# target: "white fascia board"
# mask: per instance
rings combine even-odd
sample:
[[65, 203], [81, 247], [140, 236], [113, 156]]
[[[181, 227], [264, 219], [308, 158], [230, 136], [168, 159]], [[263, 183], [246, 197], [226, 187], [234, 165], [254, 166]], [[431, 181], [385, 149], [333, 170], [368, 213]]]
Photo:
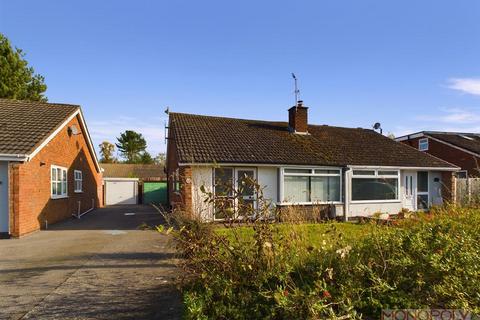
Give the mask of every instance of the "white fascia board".
[[389, 169], [394, 170], [392, 169], [399, 170], [414, 170], [433, 171], [455, 171], [453, 172], [460, 170], [460, 167], [425, 167], [393, 166], [369, 166], [353, 165], [349, 165], [348, 168], [355, 169]]
[[94, 163], [98, 173], [102, 172], [98, 160], [90, 135], [83, 116], [83, 111], [82, 113], [81, 108], [79, 108], [79, 112], [78, 113], [80, 118], [80, 122], [83, 128], [82, 128], [84, 133], [85, 139], [92, 155], [94, 160]]
[[414, 139], [422, 137], [425, 135], [424, 132], [418, 132], [420, 133], [409, 134], [411, 135], [406, 135], [393, 139], [398, 142], [407, 140], [412, 139]]

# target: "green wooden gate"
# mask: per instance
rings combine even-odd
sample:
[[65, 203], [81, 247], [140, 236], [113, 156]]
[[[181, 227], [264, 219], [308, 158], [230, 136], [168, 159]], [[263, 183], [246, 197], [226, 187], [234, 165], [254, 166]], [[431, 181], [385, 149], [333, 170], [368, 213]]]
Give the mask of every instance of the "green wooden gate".
[[167, 182], [143, 182], [143, 203], [145, 204], [156, 203], [167, 204]]

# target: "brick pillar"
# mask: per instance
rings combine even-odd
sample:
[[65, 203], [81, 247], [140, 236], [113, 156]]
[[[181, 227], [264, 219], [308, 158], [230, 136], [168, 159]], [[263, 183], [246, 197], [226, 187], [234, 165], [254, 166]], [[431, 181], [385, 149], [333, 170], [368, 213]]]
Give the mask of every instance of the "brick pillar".
[[453, 172], [442, 172], [442, 195], [444, 202], [448, 202], [453, 203], [454, 201], [453, 197], [454, 195], [453, 193], [455, 180], [453, 178]]
[[180, 192], [181, 196], [181, 203], [183, 208], [187, 213], [192, 214], [192, 171], [191, 167], [181, 167], [179, 168], [180, 180], [180, 184], [181, 188]]
[[20, 221], [19, 212], [19, 163], [11, 163], [9, 169], [9, 227], [11, 236], [16, 237], [20, 237], [20, 230], [19, 219]]

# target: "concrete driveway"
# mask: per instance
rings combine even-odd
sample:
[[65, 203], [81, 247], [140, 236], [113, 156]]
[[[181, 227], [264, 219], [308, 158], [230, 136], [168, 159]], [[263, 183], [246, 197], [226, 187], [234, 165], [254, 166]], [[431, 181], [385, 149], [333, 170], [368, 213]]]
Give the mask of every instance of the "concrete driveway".
[[97, 210], [86, 215], [79, 220], [74, 219], [51, 226], [48, 231], [41, 231], [20, 239], [0, 240], [0, 319], [181, 319], [181, 296], [175, 288], [174, 280], [176, 276], [175, 259], [167, 237], [151, 230], [139, 230], [138, 227], [144, 223], [152, 226], [163, 222], [156, 210], [148, 206], [116, 206]]

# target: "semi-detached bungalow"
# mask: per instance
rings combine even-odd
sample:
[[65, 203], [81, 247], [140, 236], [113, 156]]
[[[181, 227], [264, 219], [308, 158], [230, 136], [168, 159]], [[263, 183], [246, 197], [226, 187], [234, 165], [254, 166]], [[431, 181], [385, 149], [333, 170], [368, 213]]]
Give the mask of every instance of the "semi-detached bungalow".
[[[422, 210], [434, 205], [440, 205], [449, 197], [453, 173], [460, 168], [447, 162], [384, 136], [372, 130], [357, 128], [347, 128], [308, 124], [308, 109], [301, 101], [288, 110], [289, 122], [260, 121], [177, 113], [170, 113], [168, 129], [167, 170], [169, 181], [169, 202], [173, 207], [178, 206], [190, 211], [207, 221], [222, 218], [215, 215], [214, 205], [205, 203], [205, 194], [200, 189], [202, 185], [209, 192], [216, 193], [216, 186], [231, 182], [234, 189], [242, 176], [254, 178], [263, 189], [263, 196], [271, 200], [278, 207], [297, 205], [305, 207], [333, 205], [337, 216], [341, 216], [346, 220], [350, 217], [371, 215], [378, 212], [396, 214], [404, 208], [410, 210]], [[257, 200], [255, 193], [244, 196], [255, 207]], [[217, 192], [219, 197], [225, 195]]]
[[33, 102], [0, 99], [0, 235], [17, 237], [44, 228], [53, 223], [85, 212], [101, 204], [102, 190], [101, 173], [87, 128], [80, 107], [73, 105]]

